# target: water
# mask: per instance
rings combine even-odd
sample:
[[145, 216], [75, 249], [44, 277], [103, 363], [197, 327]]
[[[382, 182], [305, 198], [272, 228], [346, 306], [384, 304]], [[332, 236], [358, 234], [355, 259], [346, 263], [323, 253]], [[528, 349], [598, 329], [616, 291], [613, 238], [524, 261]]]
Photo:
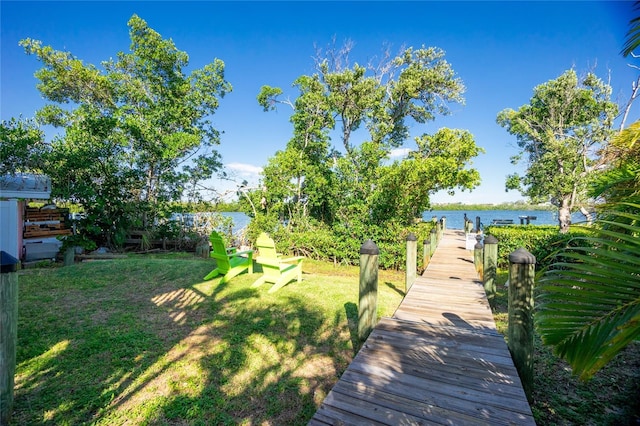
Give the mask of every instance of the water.
[[229, 217], [233, 220], [233, 224], [232, 233], [237, 236], [243, 231], [250, 222], [251, 218], [242, 212], [221, 212], [220, 214], [223, 216]]
[[[465, 214], [475, 225], [476, 217], [480, 216], [481, 226], [489, 226], [494, 219], [506, 220], [512, 220], [514, 225], [520, 224], [520, 216], [535, 216], [536, 220], [529, 220], [532, 225], [558, 225], [557, 215], [557, 211], [539, 210], [471, 210], [466, 211], [462, 210], [435, 210], [423, 212], [423, 220], [430, 220], [434, 215], [439, 219], [445, 215], [448, 229], [463, 229], [464, 219]], [[224, 212], [220, 215], [231, 217], [233, 221], [233, 234], [238, 236], [249, 223], [251, 218], [244, 213], [240, 212]], [[574, 213], [572, 216], [572, 223], [577, 223], [584, 222], [585, 218], [581, 213]]]
[[233, 235], [240, 236], [245, 227], [249, 224], [250, 220], [249, 216], [241, 212], [202, 212], [198, 213], [172, 213], [171, 220], [177, 221], [183, 224], [187, 228], [198, 230], [201, 233], [211, 229], [212, 220], [212, 216], [218, 215], [231, 218], [233, 222], [232, 231]]
[[[535, 216], [536, 220], [530, 220], [530, 224], [535, 225], [558, 225], [557, 210], [552, 211], [544, 210], [471, 210], [467, 211], [461, 210], [431, 210], [423, 213], [423, 220], [429, 221], [434, 215], [439, 219], [444, 215], [446, 218], [446, 225], [448, 229], [464, 229], [464, 215], [467, 215], [468, 219], [472, 221], [475, 228], [476, 217], [480, 217], [481, 227], [487, 226], [491, 224], [493, 220], [512, 220], [515, 225], [521, 224], [520, 216]], [[585, 218], [581, 213], [574, 213], [572, 216], [572, 223], [584, 222]]]

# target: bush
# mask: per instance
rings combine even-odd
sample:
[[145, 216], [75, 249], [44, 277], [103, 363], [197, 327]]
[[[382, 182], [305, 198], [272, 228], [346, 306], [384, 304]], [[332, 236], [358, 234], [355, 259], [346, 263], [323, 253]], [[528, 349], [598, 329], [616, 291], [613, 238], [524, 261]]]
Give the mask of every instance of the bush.
[[536, 269], [541, 270], [558, 260], [556, 254], [559, 250], [568, 247], [575, 247], [578, 242], [575, 237], [581, 237], [592, 234], [591, 228], [583, 226], [572, 226], [567, 234], [558, 233], [558, 227], [554, 225], [516, 225], [512, 226], [487, 226], [484, 230], [485, 235], [492, 235], [498, 239], [498, 268], [508, 268], [509, 264], [508, 255], [520, 247], [524, 248], [536, 257]]
[[[301, 255], [314, 259], [349, 265], [359, 265], [360, 247], [368, 239], [374, 240], [380, 251], [379, 266], [383, 269], [404, 269], [406, 262], [406, 236], [414, 232], [420, 245], [426, 239], [430, 239], [430, 232], [433, 226], [433, 222], [422, 222], [409, 227], [393, 221], [377, 226], [354, 223], [348, 225], [338, 224], [331, 228], [310, 218], [299, 218], [294, 222], [284, 225], [265, 215], [257, 215], [249, 225], [250, 230], [249, 234], [251, 241], [255, 241], [260, 232], [267, 232], [275, 241], [279, 252], [295, 255]], [[419, 251], [423, 248], [418, 246]]]

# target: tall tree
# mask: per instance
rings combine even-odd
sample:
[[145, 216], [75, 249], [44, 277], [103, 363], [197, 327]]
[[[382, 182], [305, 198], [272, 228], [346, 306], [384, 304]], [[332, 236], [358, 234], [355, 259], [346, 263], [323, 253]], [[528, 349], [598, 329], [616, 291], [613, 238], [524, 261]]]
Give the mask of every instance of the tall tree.
[[[344, 48], [316, 57], [316, 73], [299, 77], [294, 84], [300, 92], [295, 102], [280, 99], [282, 89], [264, 86], [258, 96], [258, 102], [268, 111], [281, 102], [293, 107], [292, 121], [295, 132], [285, 151], [277, 153], [263, 172], [268, 209], [273, 209], [290, 224], [297, 222], [291, 212], [302, 212], [301, 216], [319, 221], [345, 236], [359, 241], [385, 232], [391, 223], [401, 226], [407, 226], [429, 206], [429, 195], [438, 189], [471, 188], [479, 183], [479, 174], [473, 170], [465, 170], [471, 159], [481, 151], [467, 132], [441, 130], [435, 136], [423, 135], [415, 140], [418, 146], [413, 157], [391, 163], [390, 158], [392, 151], [406, 143], [410, 137], [410, 128], [434, 120], [437, 114], [448, 114], [450, 103], [462, 103], [464, 86], [444, 57], [444, 52], [436, 48], [405, 49], [396, 58], [386, 57], [377, 67], [352, 64], [348, 60], [352, 45], [348, 43]], [[292, 203], [309, 203], [310, 209], [291, 209]], [[337, 135], [337, 146], [333, 146], [329, 135]], [[448, 160], [457, 156], [461, 161], [454, 164]]]
[[549, 201], [557, 207], [560, 232], [567, 232], [571, 223], [571, 213], [583, 202], [588, 182], [594, 170], [598, 167], [597, 152], [613, 133], [612, 127], [617, 111], [617, 105], [610, 101], [611, 87], [600, 80], [596, 75], [589, 73], [580, 80], [574, 70], [568, 70], [556, 79], [537, 86], [529, 104], [521, 107], [517, 110], [505, 109], [498, 114], [497, 122], [516, 138], [521, 152], [511, 160], [515, 163], [524, 160], [527, 167], [524, 175], [513, 174], [507, 177], [506, 188], [520, 190], [535, 201]]
[[108, 229], [97, 230], [108, 242], [117, 243], [112, 237], [133, 221], [140, 221], [143, 226], [153, 223], [152, 219], [168, 201], [179, 199], [186, 184], [211, 176], [221, 166], [219, 154], [212, 147], [219, 143], [219, 133], [211, 124], [210, 117], [218, 107], [220, 99], [232, 88], [224, 79], [224, 63], [217, 59], [187, 75], [184, 71], [188, 64], [188, 54], [177, 49], [171, 40], [164, 39], [135, 14], [128, 22], [131, 41], [129, 53], [118, 52], [117, 58], [102, 63], [102, 68], [85, 64], [69, 52], [57, 51], [36, 40], [26, 39], [20, 42], [27, 53], [35, 55], [44, 65], [35, 75], [40, 81], [38, 87], [45, 98], [53, 102], [38, 112], [38, 119], [44, 123], [66, 128], [65, 134], [54, 141], [52, 161], [53, 194], [79, 201], [98, 223], [111, 224]]

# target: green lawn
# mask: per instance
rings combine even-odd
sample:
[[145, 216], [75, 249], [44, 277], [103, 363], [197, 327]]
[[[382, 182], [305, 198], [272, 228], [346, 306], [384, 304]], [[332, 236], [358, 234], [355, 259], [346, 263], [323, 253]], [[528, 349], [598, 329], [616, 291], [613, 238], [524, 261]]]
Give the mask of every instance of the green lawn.
[[[212, 267], [213, 261], [181, 256], [157, 258], [139, 256], [121, 260], [87, 262], [68, 267], [23, 270], [19, 276], [19, 311], [17, 368], [13, 419], [15, 424], [194, 424], [305, 424], [354, 355], [358, 296], [358, 268], [335, 267], [305, 260], [303, 283], [293, 282], [274, 294], [268, 294], [268, 283], [256, 289], [249, 288], [259, 273], [240, 275], [224, 285], [218, 285], [220, 278], [205, 282], [201, 280]], [[401, 299], [405, 276], [397, 273], [380, 275], [379, 314], [390, 317]]]
[[[220, 286], [219, 278], [203, 283], [202, 279], [213, 267], [213, 262], [188, 255], [165, 255], [80, 263], [70, 267], [31, 269], [19, 271], [19, 311], [17, 368], [13, 420], [16, 425], [49, 424], [61, 425], [168, 424], [248, 424], [305, 425], [357, 351], [356, 331], [359, 269], [304, 260], [304, 282], [290, 284], [274, 294], [268, 294], [269, 284], [253, 290], [250, 286], [259, 274], [243, 274]], [[601, 425], [636, 424], [640, 410], [640, 344], [634, 344], [589, 383], [581, 383], [573, 377], [567, 366], [536, 341], [534, 399], [532, 410], [539, 425]], [[391, 316], [400, 301], [405, 286], [403, 273], [380, 272], [379, 316]], [[499, 331], [506, 331], [506, 293], [500, 285], [495, 316]], [[502, 272], [498, 282], [504, 282], [507, 276]]]

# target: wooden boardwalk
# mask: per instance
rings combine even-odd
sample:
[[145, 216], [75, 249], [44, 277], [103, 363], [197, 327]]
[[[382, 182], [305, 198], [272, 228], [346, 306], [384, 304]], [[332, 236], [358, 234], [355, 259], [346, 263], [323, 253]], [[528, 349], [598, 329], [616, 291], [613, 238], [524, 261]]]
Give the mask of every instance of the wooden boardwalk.
[[457, 425], [536, 425], [503, 336], [498, 333], [482, 286], [477, 277], [471, 252], [465, 250], [465, 239], [462, 231], [446, 231], [423, 276], [418, 277], [392, 318], [382, 318], [352, 362], [322, 403], [308, 425], [421, 425], [434, 424]]

